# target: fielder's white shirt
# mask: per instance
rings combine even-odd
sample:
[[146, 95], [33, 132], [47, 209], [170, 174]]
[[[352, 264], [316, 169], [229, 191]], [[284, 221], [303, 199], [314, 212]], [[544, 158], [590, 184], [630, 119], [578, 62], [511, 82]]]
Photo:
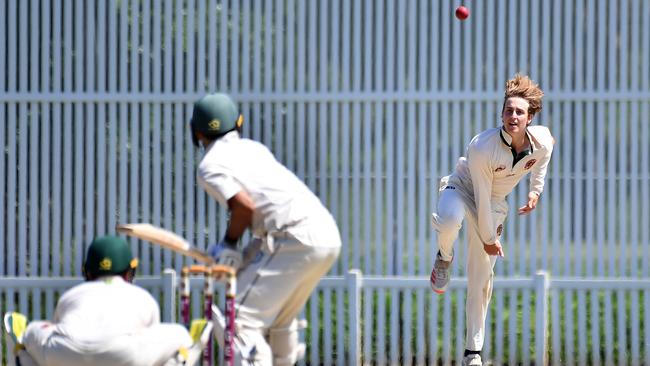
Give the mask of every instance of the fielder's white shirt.
[[117, 336], [132, 334], [156, 324], [160, 324], [160, 311], [157, 303], [150, 293], [142, 288], [127, 282], [121, 276], [109, 276], [75, 286], [63, 294], [57, 304], [53, 321], [56, 327], [56, 332], [74, 340], [77, 345], [86, 345], [90, 348], [96, 344], [101, 344]]
[[554, 140], [548, 128], [544, 126], [529, 126], [526, 131], [533, 152], [513, 165], [513, 154], [510, 146], [512, 139], [501, 127], [489, 129], [475, 136], [468, 146], [465, 157], [459, 158], [455, 171], [450, 177], [450, 182], [455, 182], [460, 190], [465, 190], [465, 194], [472, 196], [476, 209], [476, 213], [480, 238], [485, 243], [494, 243], [496, 239], [492, 216], [492, 204], [505, 201], [506, 197], [527, 173], [531, 173], [529, 187], [529, 191], [541, 194], [544, 187], [544, 181], [553, 148]]
[[207, 147], [203, 159], [198, 165], [197, 176], [199, 184], [224, 207], [228, 207], [227, 201], [243, 189], [251, 196], [255, 206], [251, 227], [253, 235], [260, 237], [279, 232], [289, 232], [308, 245], [329, 246], [339, 243], [338, 232], [326, 234], [321, 238], [315, 238], [308, 230], [303, 230], [307, 224], [317, 225], [324, 222], [333, 223], [333, 219], [321, 202], [297, 176], [278, 161], [266, 146], [258, 142], [240, 137], [238, 132], [234, 131], [213, 142]]

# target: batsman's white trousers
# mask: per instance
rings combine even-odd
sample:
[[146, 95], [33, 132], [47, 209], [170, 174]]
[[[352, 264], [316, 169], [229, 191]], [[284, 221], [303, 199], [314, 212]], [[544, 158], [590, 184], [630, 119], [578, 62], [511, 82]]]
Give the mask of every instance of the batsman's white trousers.
[[[254, 347], [256, 355], [251, 355], [257, 365], [270, 365], [292, 355], [280, 354], [277, 349], [271, 350], [268, 341], [269, 331], [291, 328], [296, 318], [320, 280], [329, 270], [340, 252], [340, 237], [334, 225], [326, 236], [330, 239], [328, 246], [314, 246], [305, 244], [288, 233], [274, 235], [273, 253], [267, 251], [238, 275], [237, 308], [236, 318], [238, 346], [248, 351]], [[298, 346], [294, 339], [285, 341], [291, 346]]]
[[[458, 187], [442, 185], [438, 203], [438, 212], [433, 215], [432, 224], [434, 228], [438, 233], [438, 244], [442, 259], [448, 261], [452, 259], [453, 253], [453, 245], [457, 238], [464, 219], [469, 223], [467, 227], [468, 245], [466, 270], [467, 278], [466, 321], [467, 328], [466, 335], [466, 349], [479, 351], [483, 348], [485, 321], [492, 291], [493, 277], [493, 270], [496, 260], [496, 256], [490, 256], [484, 251], [483, 243], [478, 234], [474, 208], [469, 205], [468, 199]], [[493, 203], [492, 215], [495, 231], [499, 239], [503, 223], [507, 215], [507, 205], [505, 201]]]
[[[21, 351], [19, 355], [22, 366], [66, 366], [70, 365], [89, 366], [142, 366], [163, 365], [173, 358], [180, 347], [190, 348], [193, 342], [187, 330], [181, 324], [170, 324], [166, 323], [154, 325], [138, 333], [116, 337], [100, 344], [82, 344], [69, 337], [56, 333], [55, 326], [48, 322], [36, 321], [30, 323], [25, 333], [23, 341], [27, 352]], [[96, 331], [101, 333], [101, 328]]]

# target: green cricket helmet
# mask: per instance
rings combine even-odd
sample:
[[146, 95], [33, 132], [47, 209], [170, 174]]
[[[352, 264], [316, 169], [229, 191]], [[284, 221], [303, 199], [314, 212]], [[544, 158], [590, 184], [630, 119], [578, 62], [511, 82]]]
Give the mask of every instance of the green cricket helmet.
[[204, 136], [212, 140], [217, 139], [229, 132], [240, 128], [243, 123], [243, 117], [239, 112], [234, 102], [227, 94], [221, 93], [212, 93], [204, 96], [194, 104], [193, 113], [190, 123], [193, 142], [195, 146], [199, 147], [199, 141], [196, 134], [198, 131]]
[[130, 247], [124, 239], [116, 236], [102, 236], [94, 239], [89, 246], [83, 270], [86, 278], [89, 279], [109, 275], [120, 275], [129, 270], [135, 270], [138, 264], [138, 259], [133, 257]]

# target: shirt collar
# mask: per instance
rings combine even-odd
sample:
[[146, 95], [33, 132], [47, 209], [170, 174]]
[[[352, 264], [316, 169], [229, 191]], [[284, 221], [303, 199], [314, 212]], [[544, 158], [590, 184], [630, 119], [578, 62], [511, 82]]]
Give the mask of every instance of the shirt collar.
[[240, 137], [239, 132], [234, 130], [227, 133], [221, 137], [217, 139], [212, 141], [209, 145], [205, 147], [205, 152], [207, 153], [214, 146], [219, 142], [226, 142], [234, 140], [240, 139]]
[[[500, 132], [500, 136], [502, 141], [505, 145], [511, 149], [512, 149], [512, 136], [511, 136], [507, 133], [503, 127], [501, 127]], [[527, 137], [529, 141], [530, 148], [529, 149], [531, 152], [535, 149], [534, 144], [534, 140], [531, 135], [527, 127], [525, 131]]]

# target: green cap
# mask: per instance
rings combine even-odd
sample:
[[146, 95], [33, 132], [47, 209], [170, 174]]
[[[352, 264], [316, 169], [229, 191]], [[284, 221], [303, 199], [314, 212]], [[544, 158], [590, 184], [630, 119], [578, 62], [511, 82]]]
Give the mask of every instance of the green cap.
[[243, 120], [234, 102], [227, 94], [221, 93], [208, 94], [203, 97], [194, 104], [193, 113], [190, 123], [193, 135], [196, 131], [202, 133], [205, 137], [212, 138], [217, 138], [234, 129], [241, 127]]
[[89, 275], [96, 277], [107, 275], [111, 275], [122, 274], [128, 269], [137, 267], [138, 261], [133, 256], [130, 247], [124, 239], [116, 236], [102, 236], [94, 239], [89, 246], [84, 267], [85, 272]]

